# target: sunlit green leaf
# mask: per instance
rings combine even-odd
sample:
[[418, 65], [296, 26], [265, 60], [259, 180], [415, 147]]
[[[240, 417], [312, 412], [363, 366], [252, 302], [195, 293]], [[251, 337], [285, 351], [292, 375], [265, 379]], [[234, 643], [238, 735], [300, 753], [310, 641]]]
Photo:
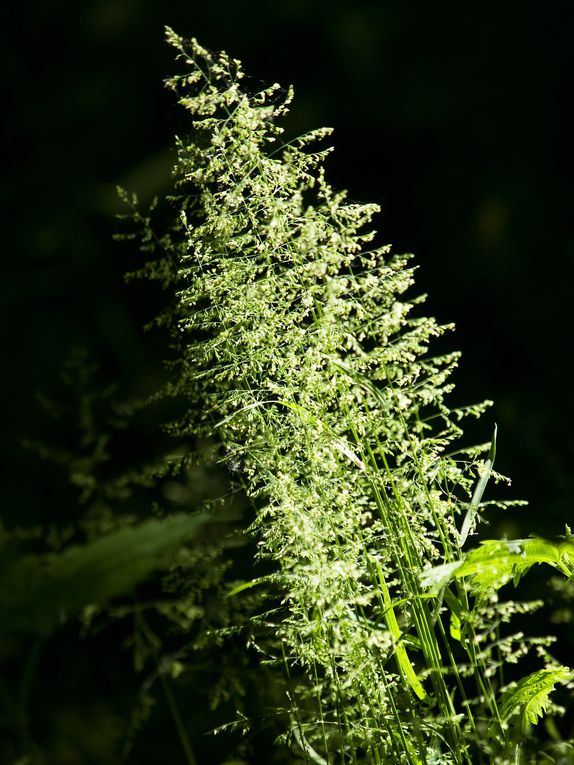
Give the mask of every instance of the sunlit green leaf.
[[540, 670], [535, 672], [519, 681], [516, 687], [506, 696], [501, 708], [501, 717], [506, 720], [512, 717], [515, 713], [520, 712], [521, 716], [521, 726], [523, 730], [538, 722], [538, 718], [543, 716], [550, 703], [549, 694], [554, 690], [554, 686], [558, 683], [565, 683], [574, 679], [574, 672], [567, 667], [560, 667]]
[[574, 541], [567, 539], [560, 542], [554, 542], [538, 538], [529, 538], [509, 541], [489, 540], [482, 542], [480, 547], [471, 551], [458, 561], [434, 567], [424, 572], [421, 577], [422, 584], [438, 592], [454, 579], [466, 577], [471, 577], [471, 585], [475, 590], [495, 590], [512, 580], [516, 586], [521, 577], [535, 564], [545, 563], [557, 569], [567, 576], [574, 575]]

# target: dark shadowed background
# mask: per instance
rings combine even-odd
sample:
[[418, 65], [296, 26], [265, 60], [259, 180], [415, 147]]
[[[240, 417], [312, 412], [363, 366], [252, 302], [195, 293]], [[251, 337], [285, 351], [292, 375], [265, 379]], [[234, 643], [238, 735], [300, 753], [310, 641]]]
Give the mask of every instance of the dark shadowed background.
[[[186, 132], [186, 115], [161, 83], [174, 69], [171, 50], [163, 43], [163, 25], [243, 60], [247, 72], [267, 82], [294, 83], [296, 98], [287, 129], [295, 133], [324, 125], [334, 126], [336, 152], [329, 161], [330, 179], [355, 199], [382, 204], [378, 227], [397, 250], [415, 252], [419, 266], [418, 291], [429, 292], [428, 312], [458, 326], [448, 344], [463, 351], [454, 400], [463, 404], [491, 397], [496, 406], [469, 434], [469, 440], [486, 441], [498, 422], [498, 469], [513, 478], [512, 496], [530, 500], [530, 508], [491, 518], [488, 535], [525, 536], [532, 531], [555, 537], [572, 518], [574, 447], [572, 397], [574, 238], [571, 209], [572, 167], [572, 11], [560, 2], [413, 3], [402, 0], [306, 0], [179, 2], [175, 0], [56, 0], [19, 5], [2, 43], [3, 142], [2, 205], [3, 215], [2, 340], [2, 512], [5, 526], [57, 523], [76, 514], [77, 492], [69, 488], [64, 469], [42, 463], [23, 443], [23, 439], [65, 440], [37, 402], [37, 394], [52, 395], [61, 385], [60, 374], [73, 349], [84, 348], [99, 367], [98, 385], [118, 384], [126, 396], [145, 396], [161, 382], [165, 338], [141, 330], [162, 303], [161, 295], [148, 285], [123, 283], [123, 274], [138, 263], [133, 248], [111, 241], [118, 228], [115, 185], [120, 183], [146, 200], [169, 189], [173, 136]], [[153, 417], [139, 423], [138, 449], [152, 451], [162, 438]], [[82, 757], [75, 749], [63, 763], [116, 762], [110, 752]], [[122, 684], [120, 669], [106, 681], [109, 693]], [[63, 693], [73, 679], [63, 670]], [[117, 666], [97, 653], [93, 660]]]

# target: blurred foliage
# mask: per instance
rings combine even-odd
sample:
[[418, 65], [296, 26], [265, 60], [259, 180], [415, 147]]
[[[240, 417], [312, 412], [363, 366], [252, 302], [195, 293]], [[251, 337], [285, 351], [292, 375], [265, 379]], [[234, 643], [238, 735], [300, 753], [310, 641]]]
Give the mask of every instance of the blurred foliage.
[[[45, 424], [45, 431], [59, 441], [31, 442], [30, 462], [36, 467], [35, 454], [60, 468], [76, 494], [59, 515], [47, 513], [43, 524], [0, 527], [0, 661], [4, 667], [0, 687], [0, 761], [10, 763], [100, 763], [157, 761], [167, 755], [173, 762], [223, 761], [261, 745], [242, 740], [242, 731], [251, 728], [247, 721], [261, 716], [259, 688], [281, 682], [269, 679], [272, 669], [258, 668], [256, 685], [253, 674], [256, 652], [245, 651], [247, 617], [262, 607], [260, 596], [227, 597], [227, 593], [251, 570], [254, 550], [240, 534], [243, 513], [241, 496], [227, 497], [228, 481], [223, 467], [202, 465], [202, 452], [209, 453], [208, 445], [196, 445], [194, 453], [177, 443], [154, 462], [141, 461], [136, 448], [124, 462], [116, 456], [115, 435], [133, 427], [132, 417], [146, 407], [144, 403], [119, 404], [112, 389], [97, 388], [98, 370], [82, 353], [74, 352], [61, 373], [62, 387], [56, 397], [41, 397], [42, 409], [59, 426], [56, 434]], [[220, 726], [228, 726], [240, 715], [240, 730], [215, 740], [205, 734]], [[270, 737], [255, 726], [259, 742]]]
[[147, 579], [153, 570], [160, 567], [167, 554], [180, 547], [185, 539], [196, 535], [208, 518], [196, 515], [177, 514], [167, 518], [146, 521], [133, 528], [127, 528], [107, 534], [88, 544], [68, 546], [60, 552], [41, 555], [14, 555], [14, 551], [0, 556], [0, 610], [2, 629], [9, 632], [24, 632], [48, 635], [69, 615], [93, 604], [104, 606], [111, 600], [130, 591], [134, 586]]
[[[198, 3], [142, 0], [56, 0], [48, 5], [35, 0], [15, 7], [0, 72], [4, 97], [3, 141], [8, 150], [2, 180], [4, 270], [1, 289], [3, 347], [1, 456], [3, 545], [38, 558], [145, 521], [157, 514], [193, 510], [223, 491], [227, 471], [181, 464], [191, 445], [172, 443], [158, 425], [176, 417], [177, 402], [144, 403], [166, 377], [161, 361], [170, 351], [160, 330], [146, 336], [141, 327], [165, 304], [160, 287], [148, 283], [123, 284], [123, 274], [139, 266], [137, 251], [112, 243], [117, 182], [147, 198], [165, 191], [171, 174], [173, 134], [184, 131], [182, 116], [161, 84], [173, 65], [161, 31], [166, 23], [214, 48], [225, 48], [269, 80], [296, 84], [297, 100], [289, 128], [294, 133], [328, 123], [336, 128], [336, 152], [329, 165], [333, 184], [350, 188], [356, 197], [382, 203], [385, 240], [417, 254], [419, 288], [430, 292], [430, 312], [459, 326], [455, 345], [465, 352], [456, 387], [462, 403], [489, 397], [496, 401], [500, 469], [514, 478], [514, 494], [532, 500], [518, 522], [511, 514], [494, 518], [487, 536], [516, 536], [520, 527], [553, 538], [568, 518], [573, 490], [574, 431], [570, 425], [570, 288], [574, 267], [574, 236], [571, 225], [569, 163], [572, 127], [568, 98], [572, 65], [571, 9], [553, 1], [543, 6], [513, 2], [414, 4], [390, 0], [294, 0]], [[186, 761], [159, 676], [166, 673], [200, 756], [214, 743], [207, 735], [208, 697], [222, 677], [249, 670], [250, 659], [227, 651], [207, 662], [199, 649], [177, 678], [160, 657], [187, 655], [198, 636], [187, 635], [195, 601], [220, 603], [210, 572], [195, 572], [208, 589], [190, 587], [188, 607], [148, 611], [140, 603], [168, 598], [156, 577], [114, 605], [122, 614], [102, 611], [67, 624], [45, 640], [1, 630], [0, 761], [10, 763], [26, 751], [36, 763], [119, 763], [136, 728], [146, 720], [145, 746], [132, 741], [131, 762]], [[252, 553], [233, 547], [227, 578], [238, 578]], [[564, 618], [560, 644], [564, 662], [574, 651], [573, 632]], [[244, 684], [246, 713], [257, 715], [257, 689]], [[88, 348], [94, 362], [68, 363], [74, 348]], [[170, 476], [153, 473], [167, 453], [174, 456]], [[214, 546], [218, 573], [229, 554]], [[224, 744], [209, 762], [227, 757]], [[230, 719], [223, 698], [220, 722]], [[195, 566], [192, 544], [186, 565]], [[220, 610], [207, 621], [228, 618]]]

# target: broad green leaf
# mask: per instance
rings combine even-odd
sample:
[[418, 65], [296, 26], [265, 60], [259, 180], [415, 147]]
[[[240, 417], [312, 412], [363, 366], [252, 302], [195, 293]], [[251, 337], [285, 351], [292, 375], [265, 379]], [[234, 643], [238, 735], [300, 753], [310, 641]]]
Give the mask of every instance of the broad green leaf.
[[208, 516], [179, 514], [167, 518], [150, 520], [137, 526], [112, 532], [88, 544], [71, 546], [61, 552], [39, 555], [27, 555], [8, 565], [0, 575], [0, 632], [32, 632], [47, 635], [69, 614], [91, 604], [104, 605], [115, 597], [125, 594], [163, 564], [167, 555], [202, 528], [208, 520]]
[[432, 567], [423, 571], [420, 576], [420, 580], [423, 587], [432, 587], [433, 591], [438, 593], [456, 577], [456, 573], [463, 564], [464, 559], [457, 561]]
[[560, 667], [540, 670], [535, 672], [520, 680], [517, 685], [506, 697], [501, 707], [501, 717], [506, 721], [517, 712], [521, 712], [521, 726], [524, 732], [529, 726], [537, 723], [539, 717], [543, 716], [550, 702], [549, 695], [554, 689], [555, 683], [564, 683], [574, 680], [574, 672], [566, 667]]
[[574, 576], [574, 540], [568, 538], [560, 542], [554, 542], [535, 537], [533, 538], [507, 541], [489, 540], [482, 542], [480, 547], [468, 552], [461, 560], [437, 566], [422, 573], [421, 582], [423, 586], [430, 587], [437, 592], [441, 590], [451, 581], [456, 578], [471, 577], [471, 585], [474, 589], [486, 591], [498, 589], [511, 580], [516, 585], [522, 576], [535, 564], [545, 563], [557, 569], [567, 576]]

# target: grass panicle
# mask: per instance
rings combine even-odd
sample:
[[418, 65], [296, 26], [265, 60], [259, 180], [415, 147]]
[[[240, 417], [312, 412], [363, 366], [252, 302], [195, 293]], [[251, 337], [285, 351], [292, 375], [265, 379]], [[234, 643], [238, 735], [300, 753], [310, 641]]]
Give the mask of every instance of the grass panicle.
[[[530, 725], [544, 710], [552, 684], [570, 679], [538, 645], [545, 662], [538, 675], [507, 689], [502, 665], [521, 659], [526, 642], [506, 628], [513, 615], [537, 607], [498, 600], [497, 589], [543, 555], [526, 539], [516, 551], [505, 543], [468, 553], [461, 551], [478, 523], [486, 482], [492, 473], [495, 440], [477, 449], [460, 449], [461, 419], [482, 414], [490, 403], [457, 409], [448, 404], [458, 353], [432, 355], [433, 341], [451, 329], [420, 313], [421, 298], [410, 297], [414, 276], [412, 258], [378, 245], [371, 224], [379, 206], [352, 202], [329, 185], [324, 167], [329, 129], [317, 130], [289, 142], [282, 141], [282, 122], [294, 93], [277, 85], [250, 91], [240, 63], [224, 53], [212, 53], [168, 29], [166, 34], [184, 71], [166, 81], [190, 116], [189, 135], [177, 139], [171, 226], [165, 234], [154, 231], [153, 216], [134, 210], [134, 218], [148, 261], [141, 273], [170, 287], [176, 295], [172, 308], [160, 318], [171, 326], [179, 354], [166, 392], [187, 401], [187, 414], [169, 427], [178, 437], [208, 440], [219, 448], [258, 513], [249, 530], [273, 572], [259, 581], [238, 585], [229, 597], [239, 598], [254, 585], [280, 594], [273, 607], [260, 615], [255, 637], [266, 660], [283, 665], [287, 688], [282, 709], [283, 740], [299, 761], [324, 765], [397, 763], [467, 765], [519, 763], [527, 727], [510, 725], [516, 715]], [[564, 573], [572, 571], [570, 551], [551, 550]], [[488, 579], [495, 557], [502, 567]]]

